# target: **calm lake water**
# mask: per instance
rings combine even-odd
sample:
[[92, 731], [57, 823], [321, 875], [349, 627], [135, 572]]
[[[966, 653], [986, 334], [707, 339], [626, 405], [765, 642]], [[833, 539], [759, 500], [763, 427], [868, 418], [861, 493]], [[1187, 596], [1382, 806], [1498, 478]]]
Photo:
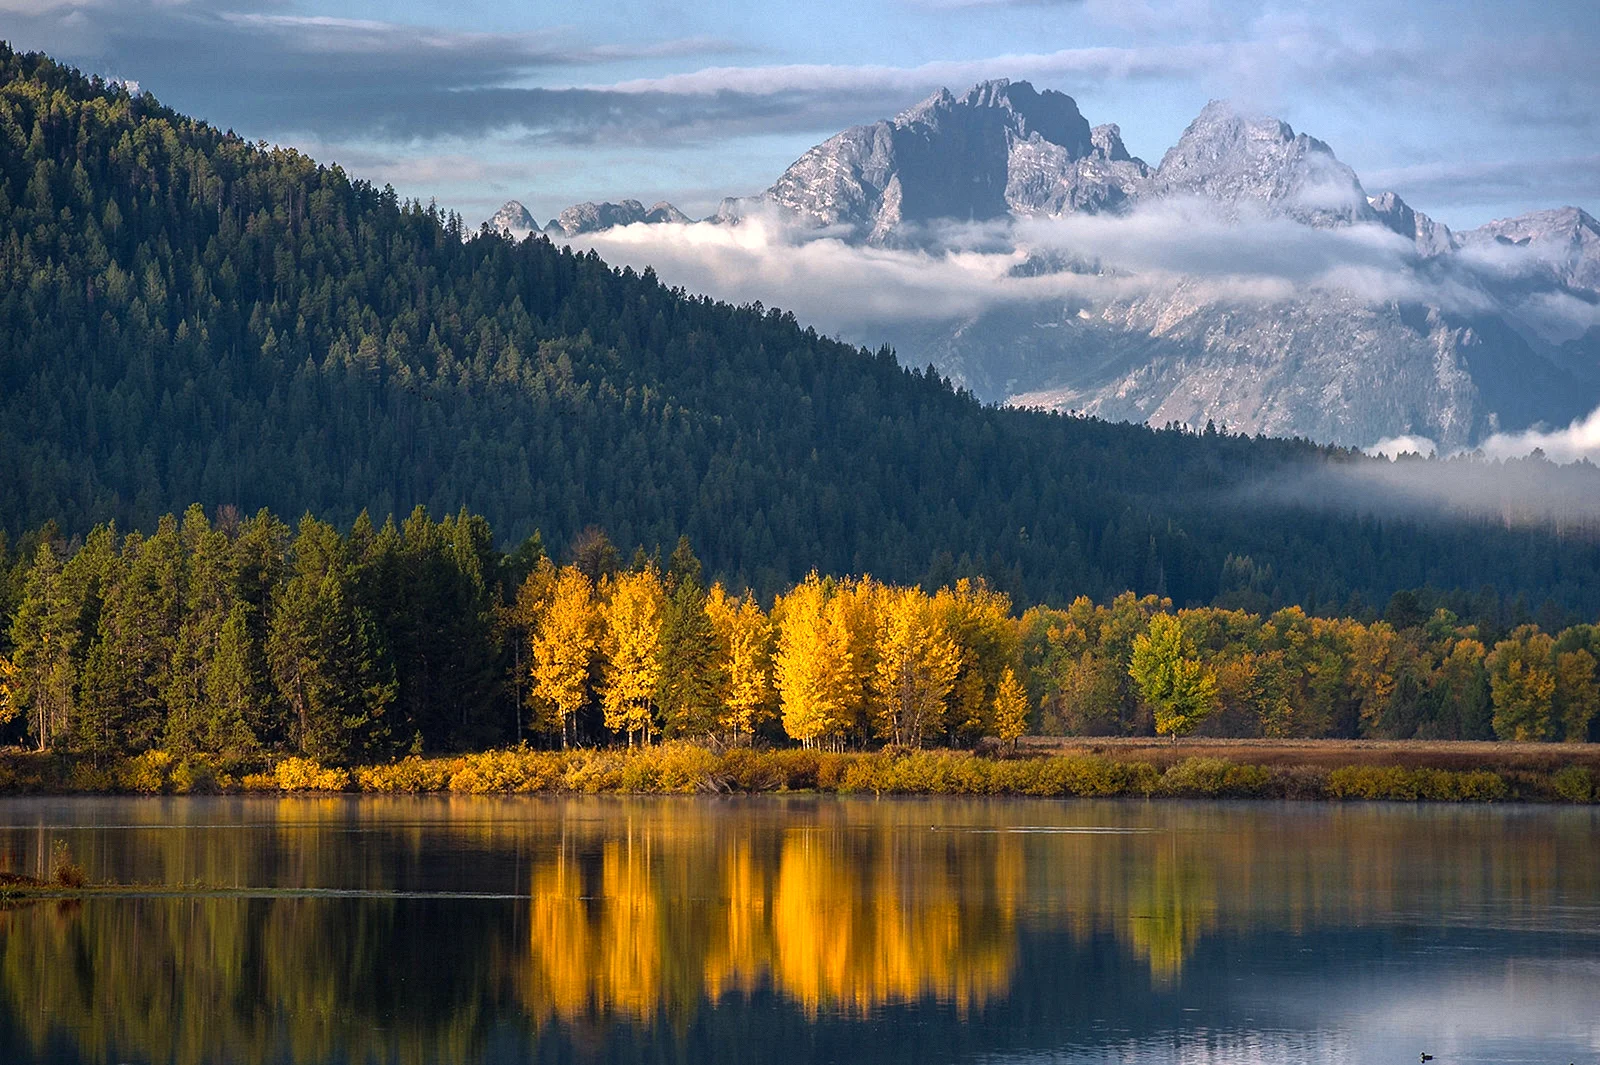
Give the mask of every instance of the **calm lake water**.
[[11, 799], [0, 802], [0, 868], [40, 871], [55, 840], [65, 840], [94, 880], [196, 887], [191, 895], [38, 903], [0, 912], [0, 1061], [69, 1063], [644, 1062], [745, 1063], [1410, 1063], [1426, 1050], [1441, 1065], [1471, 1062], [1595, 1062], [1600, 1053], [1600, 815], [1590, 809], [1194, 803], [778, 799], [341, 798]]

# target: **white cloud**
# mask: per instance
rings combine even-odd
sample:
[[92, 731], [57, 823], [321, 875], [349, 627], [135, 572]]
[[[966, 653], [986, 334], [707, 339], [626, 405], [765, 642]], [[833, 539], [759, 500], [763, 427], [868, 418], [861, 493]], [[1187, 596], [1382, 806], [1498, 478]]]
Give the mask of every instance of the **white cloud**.
[[1587, 460], [1600, 462], [1600, 407], [1584, 417], [1573, 421], [1565, 428], [1546, 431], [1535, 429], [1514, 433], [1497, 433], [1485, 440], [1479, 449], [1487, 456], [1493, 458], [1512, 458], [1530, 455], [1535, 449], [1542, 451], [1553, 462], [1566, 463]]
[[1438, 454], [1438, 448], [1436, 442], [1428, 438], [1417, 435], [1404, 434], [1399, 436], [1383, 439], [1363, 450], [1368, 454], [1394, 459], [1407, 454], [1413, 454], [1426, 457]]
[[[1229, 222], [1203, 201], [1159, 201], [1126, 216], [1084, 215], [1022, 221], [1012, 226], [947, 226], [933, 232], [935, 251], [864, 247], [833, 236], [784, 227], [769, 216], [738, 224], [638, 225], [573, 238], [572, 244], [596, 249], [609, 261], [654, 268], [665, 281], [736, 302], [761, 301], [786, 308], [823, 329], [870, 337], [874, 329], [891, 324], [960, 320], [1006, 304], [1070, 301], [1086, 307], [1182, 288], [1185, 301], [1271, 302], [1296, 298], [1309, 288], [1372, 304], [1418, 302], [1468, 313], [1491, 305], [1470, 274], [1418, 270], [1412, 243], [1377, 225], [1315, 229], [1283, 219], [1248, 214]], [[1017, 267], [1036, 262], [1079, 264], [1075, 269], [1040, 272]]]

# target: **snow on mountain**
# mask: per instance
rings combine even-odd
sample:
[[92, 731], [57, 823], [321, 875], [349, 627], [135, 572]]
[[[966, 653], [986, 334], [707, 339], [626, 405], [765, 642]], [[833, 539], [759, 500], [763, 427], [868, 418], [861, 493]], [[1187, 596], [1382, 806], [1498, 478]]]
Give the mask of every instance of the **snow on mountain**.
[[[858, 332], [861, 343], [893, 342], [907, 364], [933, 364], [983, 398], [1077, 410], [1115, 419], [1224, 423], [1234, 428], [1358, 445], [1409, 433], [1449, 447], [1469, 446], [1495, 432], [1570, 421], [1600, 404], [1600, 222], [1575, 206], [1532, 213], [1456, 234], [1387, 190], [1371, 196], [1329, 145], [1282, 122], [1213, 100], [1153, 169], [1127, 152], [1116, 124], [1091, 125], [1070, 95], [998, 79], [977, 84], [959, 96], [943, 89], [893, 118], [845, 130], [807, 151], [761, 194], [724, 201], [709, 222], [732, 226], [753, 218], [880, 256], [902, 248], [924, 257], [961, 249], [975, 232], [1015, 250], [1017, 279], [1071, 275], [1094, 283], [1070, 298], [1002, 299], [975, 313], [889, 318]], [[554, 227], [566, 238], [639, 222], [687, 221], [669, 205], [581, 204], [562, 212]], [[1155, 239], [1155, 252], [1128, 252]]]

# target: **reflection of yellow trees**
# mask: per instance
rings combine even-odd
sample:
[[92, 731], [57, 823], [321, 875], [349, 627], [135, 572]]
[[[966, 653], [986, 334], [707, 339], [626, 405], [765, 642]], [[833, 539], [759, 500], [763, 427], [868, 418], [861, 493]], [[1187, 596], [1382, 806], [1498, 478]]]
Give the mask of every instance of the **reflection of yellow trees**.
[[[960, 869], [958, 876], [928, 874], [930, 865], [918, 860], [899, 865], [893, 852], [877, 854], [869, 866], [852, 866], [849, 854], [810, 832], [787, 836], [774, 896], [772, 969], [776, 986], [813, 1013], [824, 1007], [863, 1012], [886, 1003], [912, 1001], [927, 995], [965, 1007], [979, 1005], [1005, 992], [1010, 979], [1015, 938], [1012, 885], [995, 885], [986, 874], [1014, 878], [1018, 867], [1013, 860]], [[917, 846], [914, 858], [925, 859], [927, 848]], [[931, 868], [945, 872], [936, 861]]]
[[1177, 838], [1170, 838], [1155, 845], [1149, 862], [1129, 870], [1127, 938], [1135, 954], [1148, 963], [1153, 977], [1160, 984], [1173, 984], [1203, 933], [1214, 925], [1216, 918], [1215, 866], [1193, 850], [1192, 843], [1181, 848]]
[[882, 1005], [931, 997], [965, 1007], [980, 1005], [1006, 992], [1015, 948], [1015, 900], [1023, 869], [1016, 842], [995, 836], [979, 848], [952, 837], [889, 831], [868, 836], [801, 829], [786, 832], [776, 855], [761, 861], [743, 839], [683, 862], [649, 855], [640, 844], [604, 844], [597, 895], [587, 900], [584, 881], [565, 852], [533, 875], [531, 934], [533, 986], [529, 989], [538, 1008], [563, 1017], [619, 1013], [637, 1017], [692, 1004], [701, 994], [714, 1001], [729, 993], [749, 994], [765, 982], [813, 1014], [823, 1009], [861, 1013]]
[[605, 843], [602, 855], [598, 897], [590, 900], [578, 862], [563, 850], [554, 861], [533, 873], [530, 928], [536, 997], [548, 1011], [563, 1017], [580, 1016], [592, 1011], [647, 1015], [660, 1003], [662, 971], [659, 901], [650, 876], [644, 845], [630, 841]]

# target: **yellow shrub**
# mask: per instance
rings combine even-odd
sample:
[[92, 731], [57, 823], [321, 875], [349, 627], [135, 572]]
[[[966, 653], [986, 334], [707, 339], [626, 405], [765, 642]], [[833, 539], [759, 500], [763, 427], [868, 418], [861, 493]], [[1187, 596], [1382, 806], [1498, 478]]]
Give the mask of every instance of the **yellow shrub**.
[[342, 791], [349, 789], [351, 778], [348, 771], [336, 768], [324, 768], [315, 760], [296, 757], [282, 759], [274, 768], [273, 775], [278, 788], [283, 791]]
[[222, 789], [222, 782], [219, 778], [217, 768], [209, 758], [197, 754], [185, 758], [174, 766], [169, 777], [171, 789], [178, 794], [210, 794]]
[[431, 792], [444, 790], [449, 786], [453, 762], [437, 759], [426, 760], [414, 754], [395, 763], [361, 768], [356, 774], [359, 790], [375, 792]]
[[1232, 797], [1255, 796], [1265, 792], [1272, 780], [1272, 773], [1263, 766], [1238, 764], [1222, 759], [1196, 757], [1187, 759], [1167, 769], [1160, 779], [1160, 790], [1165, 793], [1175, 795], [1210, 797]]
[[172, 769], [174, 760], [171, 754], [162, 750], [150, 750], [126, 761], [123, 768], [123, 782], [126, 789], [144, 794], [160, 794], [166, 792], [169, 786], [169, 775]]

